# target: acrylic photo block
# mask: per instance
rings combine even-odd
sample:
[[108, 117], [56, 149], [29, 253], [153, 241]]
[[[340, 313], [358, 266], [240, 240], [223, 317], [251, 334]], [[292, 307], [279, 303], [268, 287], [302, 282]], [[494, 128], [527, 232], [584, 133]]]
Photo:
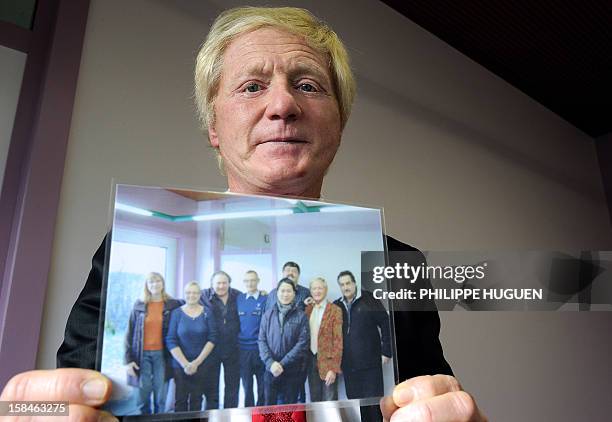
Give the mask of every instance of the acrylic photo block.
[[[117, 184], [114, 188], [110, 232], [108, 237], [96, 368], [113, 381], [113, 394], [105, 409], [119, 416], [151, 420], [206, 417], [212, 420], [248, 420], [264, 413], [303, 410], [320, 415], [358, 413], [360, 405], [376, 405], [380, 397], [390, 393], [396, 382], [397, 369], [393, 323], [388, 303], [373, 298], [371, 292], [361, 288], [361, 256], [363, 251], [385, 251], [382, 209], [298, 199]], [[383, 363], [382, 355], [391, 357]]]

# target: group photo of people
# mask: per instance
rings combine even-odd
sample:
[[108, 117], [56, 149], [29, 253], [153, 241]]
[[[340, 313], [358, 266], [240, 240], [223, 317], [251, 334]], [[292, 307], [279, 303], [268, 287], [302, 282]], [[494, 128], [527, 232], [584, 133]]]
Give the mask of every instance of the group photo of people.
[[118, 185], [115, 203], [106, 293], [101, 369], [115, 384], [109, 406], [114, 414], [142, 415], [382, 397], [394, 383], [392, 327], [386, 305], [360, 286], [360, 257], [363, 250], [383, 250], [380, 210], [314, 202], [300, 203], [282, 198], [270, 198]]

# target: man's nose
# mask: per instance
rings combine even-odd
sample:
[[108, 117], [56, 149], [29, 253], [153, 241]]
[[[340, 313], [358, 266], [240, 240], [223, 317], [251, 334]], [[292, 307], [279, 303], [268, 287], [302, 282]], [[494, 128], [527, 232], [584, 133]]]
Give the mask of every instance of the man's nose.
[[268, 102], [266, 110], [266, 116], [271, 120], [296, 120], [301, 114], [301, 109], [295, 97], [296, 93], [290, 85], [278, 85], [273, 87], [269, 88], [268, 95]]

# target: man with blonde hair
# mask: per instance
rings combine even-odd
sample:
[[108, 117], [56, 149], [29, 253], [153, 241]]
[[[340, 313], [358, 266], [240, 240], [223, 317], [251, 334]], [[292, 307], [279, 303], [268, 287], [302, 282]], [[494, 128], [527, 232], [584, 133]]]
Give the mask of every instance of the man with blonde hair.
[[321, 277], [316, 277], [310, 281], [310, 291], [314, 302], [306, 307], [305, 312], [309, 319], [310, 333], [310, 347], [308, 381], [311, 401], [326, 401], [338, 399], [337, 375], [341, 373], [341, 363], [343, 352], [343, 336], [342, 329], [343, 325], [342, 310], [327, 299], [328, 287], [326, 280]]
[[[334, 31], [306, 10], [293, 8], [247, 8], [224, 11], [214, 22], [197, 58], [195, 77], [195, 94], [200, 119], [226, 173], [229, 189], [236, 193], [282, 195], [319, 199], [324, 177], [339, 147], [342, 133], [350, 113], [355, 91], [354, 81], [345, 48]], [[422, 313], [418, 316], [402, 313], [395, 316], [398, 326], [398, 360], [401, 379], [412, 378], [396, 387], [392, 396], [380, 402], [386, 419], [418, 420], [426, 416], [428, 421], [485, 421], [470, 395], [462, 391], [457, 381], [450, 375], [451, 371], [443, 356], [438, 338], [440, 321], [436, 313]], [[58, 353], [58, 365], [74, 368], [23, 373], [12, 379], [4, 390], [0, 400], [66, 400], [71, 402], [70, 418], [97, 419], [100, 414], [95, 408], [107, 400], [110, 394], [110, 382], [99, 373], [76, 368], [94, 368], [104, 250], [103, 244], [94, 258], [94, 267], [68, 321], [64, 343]], [[389, 249], [409, 247], [388, 237]], [[410, 346], [402, 346], [403, 337], [410, 337]]]

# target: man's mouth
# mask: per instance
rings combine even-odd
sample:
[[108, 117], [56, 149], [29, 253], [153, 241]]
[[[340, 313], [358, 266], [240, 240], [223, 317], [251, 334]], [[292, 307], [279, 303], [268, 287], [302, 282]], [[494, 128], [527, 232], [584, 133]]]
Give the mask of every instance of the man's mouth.
[[278, 144], [295, 145], [308, 143], [307, 141], [302, 139], [296, 138], [290, 138], [286, 137], [288, 138], [276, 138], [264, 140], [258, 143], [258, 145], [267, 144], [274, 144], [272, 143]]

